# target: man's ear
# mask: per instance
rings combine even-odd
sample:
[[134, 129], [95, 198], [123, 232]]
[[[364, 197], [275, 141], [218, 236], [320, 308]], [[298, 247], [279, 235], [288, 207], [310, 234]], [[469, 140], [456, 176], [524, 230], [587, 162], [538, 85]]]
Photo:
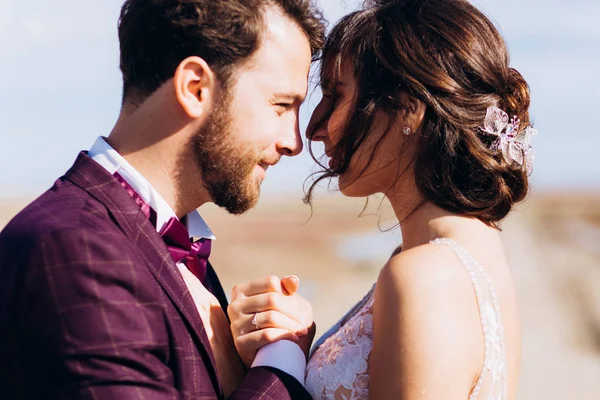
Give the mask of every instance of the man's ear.
[[207, 63], [201, 58], [196, 56], [192, 56], [183, 60], [177, 67], [173, 80], [174, 87], [177, 100], [186, 114], [191, 118], [197, 118], [203, 115], [206, 111], [210, 110], [214, 101], [215, 89], [217, 85], [217, 80], [214, 73]]

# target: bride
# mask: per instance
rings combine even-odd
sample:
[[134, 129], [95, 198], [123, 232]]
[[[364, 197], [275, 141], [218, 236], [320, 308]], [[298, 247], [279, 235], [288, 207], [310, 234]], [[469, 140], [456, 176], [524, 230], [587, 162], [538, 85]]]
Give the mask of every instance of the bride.
[[[372, 290], [314, 345], [306, 369], [306, 387], [315, 399], [515, 399], [517, 388], [521, 343], [518, 304], [510, 269], [499, 235], [500, 221], [526, 196], [533, 155], [529, 142], [536, 131], [529, 125], [529, 88], [521, 74], [509, 66], [509, 55], [501, 35], [487, 17], [465, 0], [381, 0], [369, 2], [364, 9], [347, 15], [333, 29], [324, 50], [321, 71], [323, 98], [314, 112], [306, 135], [310, 141], [323, 143], [330, 162], [319, 179], [338, 177], [342, 194], [357, 198], [383, 192], [391, 204], [401, 227], [402, 248], [384, 265]], [[247, 315], [232, 313], [232, 327], [247, 325], [250, 318], [258, 329], [278, 328], [276, 323], [257, 325], [261, 311], [281, 311], [272, 303], [269, 308]], [[240, 353], [244, 353], [243, 330], [232, 329]]]

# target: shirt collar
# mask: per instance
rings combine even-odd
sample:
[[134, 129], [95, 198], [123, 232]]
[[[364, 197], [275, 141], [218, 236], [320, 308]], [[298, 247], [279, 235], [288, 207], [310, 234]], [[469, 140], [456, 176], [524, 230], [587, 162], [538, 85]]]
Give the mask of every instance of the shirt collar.
[[[132, 188], [157, 214], [157, 222], [156, 229], [158, 233], [171, 217], [176, 217], [174, 211], [162, 197], [141, 174], [118, 153], [115, 149], [111, 147], [103, 137], [99, 137], [87, 153], [90, 157], [104, 168], [111, 174], [119, 173], [123, 178]], [[187, 215], [187, 226], [190, 236], [194, 238], [203, 238], [215, 240], [215, 236], [198, 212], [195, 210]]]

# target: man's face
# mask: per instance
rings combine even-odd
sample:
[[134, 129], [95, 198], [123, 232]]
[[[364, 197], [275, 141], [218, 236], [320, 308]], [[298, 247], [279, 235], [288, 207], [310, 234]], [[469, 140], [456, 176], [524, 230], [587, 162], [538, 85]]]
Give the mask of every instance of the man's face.
[[266, 12], [266, 30], [263, 34], [263, 42], [248, 64], [241, 66], [232, 79], [231, 86], [215, 105], [211, 114], [192, 140], [197, 161], [202, 171], [204, 183], [214, 202], [234, 214], [241, 214], [254, 206], [258, 201], [261, 183], [265, 178], [268, 167], [276, 164], [282, 156], [296, 156], [302, 151], [302, 141], [299, 130], [299, 108], [307, 92], [307, 81], [311, 60], [311, 52], [308, 39], [297, 24], [274, 9]]

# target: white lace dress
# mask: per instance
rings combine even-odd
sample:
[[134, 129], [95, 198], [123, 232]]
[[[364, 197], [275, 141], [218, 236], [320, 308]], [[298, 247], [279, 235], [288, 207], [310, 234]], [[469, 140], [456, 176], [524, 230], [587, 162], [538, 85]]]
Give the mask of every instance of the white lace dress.
[[[369, 399], [369, 377], [367, 371], [367, 362], [372, 346], [373, 335], [372, 314], [374, 299], [374, 285], [367, 295], [321, 338], [314, 346], [307, 366], [306, 379], [306, 387], [314, 399]], [[466, 268], [472, 280], [475, 296], [478, 306], [485, 344], [485, 356], [480, 376], [468, 400], [506, 400], [506, 355], [503, 328], [497, 298], [489, 277], [483, 268], [468, 254], [466, 250], [450, 239], [436, 239], [431, 243], [450, 246]]]

